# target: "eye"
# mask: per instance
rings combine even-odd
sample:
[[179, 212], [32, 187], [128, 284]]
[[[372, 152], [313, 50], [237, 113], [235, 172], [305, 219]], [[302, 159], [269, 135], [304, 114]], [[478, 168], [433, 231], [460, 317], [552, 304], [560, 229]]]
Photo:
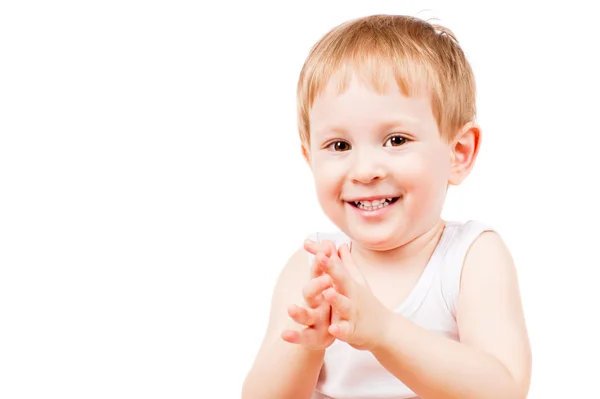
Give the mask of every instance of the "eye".
[[350, 145], [346, 142], [342, 141], [335, 141], [328, 145], [327, 148], [331, 149], [333, 151], [340, 152], [347, 151], [350, 149]]
[[404, 137], [399, 135], [395, 135], [391, 137], [386, 141], [386, 147], [388, 142], [389, 144], [390, 142], [390, 146], [395, 147], [401, 146], [407, 142], [407, 139]]

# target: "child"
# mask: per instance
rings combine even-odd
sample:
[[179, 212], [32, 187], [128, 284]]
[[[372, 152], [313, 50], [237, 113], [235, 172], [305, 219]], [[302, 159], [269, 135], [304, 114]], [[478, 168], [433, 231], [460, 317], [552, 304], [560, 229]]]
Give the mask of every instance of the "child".
[[301, 72], [298, 87], [299, 127], [303, 154], [312, 171], [320, 207], [341, 232], [328, 234], [316, 233], [291, 258], [280, 275], [274, 291], [268, 328], [255, 362], [244, 383], [243, 399], [298, 399], [321, 398], [349, 399], [448, 398], [526, 398], [529, 389], [531, 358], [515, 269], [510, 255], [497, 233], [480, 222], [446, 222], [440, 218], [448, 186], [460, 184], [470, 173], [478, 153], [481, 134], [475, 120], [475, 84], [471, 69], [451, 31], [411, 17], [379, 15], [348, 21], [329, 32], [314, 46]]

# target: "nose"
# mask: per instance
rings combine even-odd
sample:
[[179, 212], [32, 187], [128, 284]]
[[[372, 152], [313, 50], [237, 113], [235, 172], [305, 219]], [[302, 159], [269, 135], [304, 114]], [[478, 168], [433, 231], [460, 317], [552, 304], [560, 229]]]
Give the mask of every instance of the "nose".
[[356, 183], [366, 184], [385, 178], [385, 169], [382, 160], [382, 154], [377, 154], [372, 151], [364, 149], [354, 151], [350, 175], [351, 180]]

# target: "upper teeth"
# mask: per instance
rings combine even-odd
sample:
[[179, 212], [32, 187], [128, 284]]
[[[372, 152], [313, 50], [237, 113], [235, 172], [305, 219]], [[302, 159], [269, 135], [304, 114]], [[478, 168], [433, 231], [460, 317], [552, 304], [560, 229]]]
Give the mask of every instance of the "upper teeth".
[[355, 204], [358, 205], [362, 204], [362, 205], [367, 207], [374, 206], [378, 206], [382, 204], [387, 201], [387, 202], [391, 202], [392, 198], [390, 197], [391, 198], [380, 199], [382, 200], [364, 201], [355, 201]]

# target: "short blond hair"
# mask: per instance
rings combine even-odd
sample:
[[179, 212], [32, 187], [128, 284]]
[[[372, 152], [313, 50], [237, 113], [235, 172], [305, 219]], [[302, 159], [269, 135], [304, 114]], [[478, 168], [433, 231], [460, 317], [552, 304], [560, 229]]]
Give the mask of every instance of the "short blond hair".
[[307, 145], [310, 141], [309, 113], [315, 99], [334, 75], [339, 75], [339, 93], [344, 91], [353, 72], [380, 92], [384, 91], [387, 76], [392, 72], [402, 93], [407, 96], [416, 94], [421, 90], [428, 90], [431, 97], [433, 113], [442, 137], [450, 141], [461, 126], [475, 119], [476, 111], [476, 87], [472, 70], [454, 34], [448, 29], [414, 17], [398, 15], [373, 15], [348, 21], [332, 29], [313, 46], [301, 70], [297, 90], [298, 124], [301, 141]]

